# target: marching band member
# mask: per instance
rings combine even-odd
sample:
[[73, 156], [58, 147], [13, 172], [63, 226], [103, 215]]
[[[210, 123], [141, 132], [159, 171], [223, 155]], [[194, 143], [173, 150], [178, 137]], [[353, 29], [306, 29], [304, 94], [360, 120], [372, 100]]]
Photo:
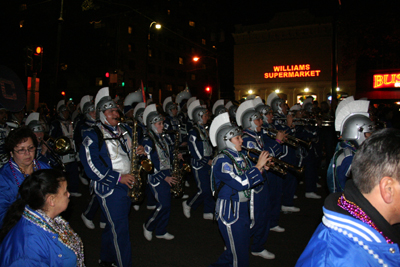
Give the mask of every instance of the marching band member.
[[[137, 123], [137, 127], [138, 141], [139, 144], [142, 144], [143, 140], [147, 135], [147, 129], [144, 123], [143, 117], [144, 111], [146, 107], [146, 103], [142, 102], [136, 105], [134, 109], [133, 116]], [[146, 187], [147, 209], [151, 210], [155, 209], [157, 201], [156, 200], [151, 192], [151, 186], [147, 183]], [[140, 206], [138, 202], [134, 206], [134, 210], [139, 210]]]
[[229, 101], [225, 106], [225, 107], [228, 112], [232, 124], [236, 125], [236, 114], [238, 107], [238, 106], [235, 102], [235, 104], [231, 101]]
[[222, 99], [218, 100], [214, 103], [212, 110], [212, 113], [215, 117], [222, 113], [227, 112], [227, 109], [225, 107], [224, 100]]
[[[121, 267], [124, 266], [132, 266], [131, 247], [129, 232], [129, 213], [131, 204], [131, 200], [128, 194], [128, 189], [131, 189], [136, 180], [134, 176], [130, 174], [132, 137], [131, 128], [124, 124], [119, 124], [120, 117], [117, 106], [110, 96], [108, 87], [101, 88], [95, 98], [95, 106], [97, 123], [92, 127], [83, 133], [83, 141], [80, 150], [81, 161], [88, 176], [93, 182], [94, 191], [101, 206], [101, 208], [107, 220], [106, 226], [102, 234], [100, 261], [100, 266], [109, 266], [114, 263]], [[138, 147], [135, 153], [143, 154], [143, 147]]]
[[174, 134], [170, 133], [172, 131], [179, 131], [179, 141], [181, 146], [185, 146], [187, 145], [186, 136], [181, 135], [180, 126], [180, 122], [177, 116], [178, 110], [177, 105], [172, 101], [172, 97], [168, 97], [164, 100], [163, 105], [163, 109], [164, 111], [167, 115], [164, 121], [164, 130], [168, 132], [169, 132], [170, 138], [173, 142], [174, 140]]
[[171, 207], [171, 186], [177, 182], [176, 178], [171, 176], [172, 152], [163, 134], [164, 124], [164, 117], [158, 112], [155, 104], [151, 104], [144, 109], [143, 119], [145, 124], [148, 128], [148, 134], [143, 141], [144, 150], [148, 157], [154, 165], [154, 173], [148, 176], [148, 182], [151, 187], [151, 192], [157, 201], [156, 208], [148, 218], [143, 226], [144, 236], [150, 242], [152, 238], [152, 232], [155, 231], [156, 237], [162, 239], [171, 240], [175, 237], [167, 232], [167, 228], [169, 220]]
[[183, 212], [186, 217], [190, 218], [191, 209], [196, 210], [200, 204], [204, 203], [203, 219], [213, 220], [213, 212], [215, 209], [215, 202], [212, 195], [210, 184], [210, 174], [212, 162], [212, 158], [213, 150], [209, 138], [209, 134], [205, 126], [208, 120], [208, 112], [206, 107], [201, 105], [199, 100], [192, 102], [188, 109], [189, 118], [193, 121], [193, 127], [189, 132], [189, 146], [191, 157], [191, 168], [198, 188], [197, 193], [182, 203], [183, 207]]
[[187, 101], [191, 98], [191, 94], [187, 85], [186, 84], [186, 89], [177, 94], [176, 98], [175, 99], [176, 105], [177, 103], [178, 112], [177, 116], [180, 122], [180, 127], [181, 135], [185, 136], [189, 135], [188, 134], [189, 129], [187, 129], [188, 113], [187, 115], [188, 110]]
[[57, 112], [58, 118], [51, 123], [50, 136], [55, 139], [59, 137], [64, 136], [69, 139], [69, 142], [71, 147], [69, 151], [67, 151], [65, 155], [61, 156], [61, 159], [64, 164], [68, 178], [68, 186], [71, 196], [76, 197], [80, 197], [82, 194], [78, 192], [79, 186], [79, 175], [78, 164], [76, 160], [76, 154], [75, 147], [73, 139], [73, 124], [70, 119], [70, 112], [68, 108], [65, 104], [65, 100], [60, 100], [57, 105]]
[[142, 90], [140, 89], [136, 91], [128, 94], [125, 98], [124, 101], [124, 106], [123, 111], [125, 119], [125, 123], [126, 123], [131, 126], [133, 125], [134, 114], [134, 109], [137, 104], [138, 103], [143, 102]]
[[210, 128], [210, 139], [213, 146], [217, 148], [219, 152], [218, 156], [214, 158], [212, 168], [212, 183], [214, 194], [217, 198], [215, 214], [219, 228], [224, 240], [226, 249], [215, 263], [209, 266], [249, 266], [250, 221], [250, 215], [252, 208], [249, 207], [249, 200], [252, 205], [252, 188], [257, 185], [263, 183], [264, 179], [262, 173], [268, 160], [268, 152], [264, 151], [260, 154], [257, 164], [254, 167], [247, 157], [241, 152], [243, 141], [241, 137], [241, 130], [237, 127], [231, 125], [228, 113], [224, 113], [217, 116], [212, 122]]
[[[186, 128], [188, 132], [189, 132], [192, 127], [193, 127], [193, 122], [191, 121], [189, 117], [188, 116], [186, 123]], [[190, 97], [186, 103], [186, 106], [189, 107], [191, 103], [195, 101], [196, 100], [198, 99], [195, 97], [191, 97], [191, 99]]]
[[[282, 130], [286, 133], [294, 135], [295, 131], [293, 123], [293, 118], [289, 115], [287, 117], [287, 108], [284, 100], [280, 98], [274, 91], [267, 97], [267, 103], [272, 109], [274, 113], [275, 125], [278, 130]], [[288, 172], [287, 173], [283, 181], [282, 212], [299, 212], [300, 208], [294, 206], [293, 200], [294, 196], [297, 186], [297, 179], [292, 173]], [[283, 143], [283, 154], [278, 158], [292, 165], [297, 165], [296, 153], [295, 149]], [[288, 119], [286, 120], [280, 120], [278, 119]]]
[[53, 168], [64, 169], [63, 163], [60, 158], [57, 154], [51, 152], [49, 148], [51, 146], [45, 144], [44, 135], [45, 128], [42, 121], [40, 121], [40, 114], [36, 112], [32, 112], [26, 119], [26, 126], [35, 134], [37, 141], [38, 145], [36, 151], [36, 158], [37, 160], [45, 162]]
[[147, 129], [144, 123], [143, 118], [143, 114], [146, 107], [146, 103], [142, 102], [139, 102], [135, 107], [133, 113], [133, 118], [137, 121], [138, 125], [137, 132], [138, 130], [138, 137], [139, 143], [141, 143], [143, 139], [147, 134]]
[[[319, 139], [320, 132], [319, 131], [320, 127], [318, 122], [318, 126], [310, 125], [303, 123], [299, 123], [301, 124], [296, 125], [296, 138], [303, 140], [310, 141], [311, 145], [308, 149], [300, 146], [301, 151], [300, 154], [301, 160], [299, 165], [304, 165], [304, 173], [305, 195], [306, 198], [314, 199], [318, 199], [322, 198], [317, 193], [318, 167], [320, 166]], [[293, 109], [295, 119], [303, 119], [303, 116], [310, 117], [311, 115], [308, 110], [312, 110], [312, 98], [307, 98], [303, 103], [302, 109], [294, 111]]]
[[370, 135], [375, 130], [375, 126], [369, 117], [368, 109], [369, 105], [369, 101], [365, 100], [357, 100], [355, 101], [349, 100], [343, 104], [338, 106], [335, 122], [335, 127], [336, 131], [340, 132], [340, 141], [337, 146], [334, 155], [331, 160], [327, 172], [327, 181], [329, 192], [343, 192], [346, 181], [350, 178], [350, 166], [357, 149]]
[[[273, 123], [273, 114], [272, 110], [270, 106], [264, 104], [261, 98], [255, 98], [253, 101], [256, 111], [260, 112], [263, 121], [262, 128], [262, 136], [265, 147], [270, 149], [268, 150], [273, 157], [276, 157], [282, 153], [282, 144], [285, 140], [287, 135], [283, 131], [279, 131], [274, 138], [270, 137], [272, 136], [269, 131], [269, 128], [276, 130], [275, 126]], [[282, 227], [278, 225], [281, 209], [281, 205], [283, 185], [283, 179], [282, 174], [277, 173], [273, 171], [269, 171], [268, 174], [269, 202], [269, 208], [268, 212], [269, 224], [270, 230], [277, 232], [283, 232], [286, 230]]]
[[[262, 175], [266, 178], [266, 182], [257, 186], [253, 189], [254, 195], [253, 199], [254, 203], [254, 223], [251, 224], [251, 236], [253, 236], [253, 243], [251, 247], [252, 255], [261, 257], [265, 259], [274, 259], [275, 255], [263, 248], [267, 240], [270, 227], [269, 220], [270, 206], [269, 183], [269, 174], [265, 173]], [[263, 123], [261, 114], [255, 110], [254, 99], [252, 100], [247, 100], [239, 105], [236, 116], [237, 125], [243, 128], [243, 146], [252, 149], [259, 151], [270, 151], [271, 156], [276, 153], [272, 147], [267, 147], [264, 142], [263, 133], [261, 128]], [[257, 157], [257, 155], [252, 155], [252, 157]], [[279, 149], [279, 143], [276, 147]]]
[[[87, 130], [91, 127], [96, 124], [96, 113], [95, 106], [93, 102], [93, 96], [86, 95], [82, 97], [80, 103], [80, 107], [83, 116], [81, 120], [79, 120], [75, 126], [74, 135], [75, 144], [77, 144], [77, 149], [81, 147], [83, 132]], [[92, 220], [100, 207], [99, 202], [93, 189], [93, 183], [91, 183], [90, 188], [91, 195], [91, 199], [85, 211], [80, 215], [85, 225], [90, 229], [96, 228]], [[100, 228], [105, 228], [106, 220], [103, 213], [101, 213]], [[83, 170], [84, 179], [89, 178]]]

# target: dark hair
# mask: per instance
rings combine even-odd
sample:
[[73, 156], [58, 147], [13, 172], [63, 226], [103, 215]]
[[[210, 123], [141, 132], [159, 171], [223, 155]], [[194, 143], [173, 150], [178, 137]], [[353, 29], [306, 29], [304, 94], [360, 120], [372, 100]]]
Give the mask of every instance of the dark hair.
[[43, 169], [34, 172], [23, 181], [19, 189], [18, 198], [9, 208], [5, 216], [3, 226], [0, 232], [0, 243], [7, 234], [17, 223], [20, 220], [26, 205], [29, 205], [30, 208], [34, 210], [41, 209], [45, 206], [46, 198], [47, 194], [57, 194], [61, 181], [66, 181], [64, 174], [58, 170], [54, 169]]
[[375, 186], [380, 182], [381, 178], [388, 176], [400, 181], [400, 130], [392, 129], [383, 129], [373, 133], [370, 137], [365, 140], [355, 154], [351, 167], [351, 171], [354, 182], [357, 187], [362, 193], [366, 194], [370, 193]]
[[29, 138], [31, 138], [35, 147], [35, 149], [38, 145], [37, 139], [35, 134], [34, 134], [32, 130], [25, 126], [24, 126], [22, 127], [21, 127], [11, 131], [7, 137], [5, 143], [5, 149], [7, 153], [8, 153], [12, 152], [17, 145], [24, 142]]

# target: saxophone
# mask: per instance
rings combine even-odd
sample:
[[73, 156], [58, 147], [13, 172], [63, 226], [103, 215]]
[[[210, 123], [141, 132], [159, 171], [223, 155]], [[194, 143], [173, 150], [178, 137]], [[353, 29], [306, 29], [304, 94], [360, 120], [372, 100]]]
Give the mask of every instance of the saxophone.
[[178, 159], [179, 151], [179, 136], [180, 132], [179, 131], [175, 131], [175, 139], [173, 155], [172, 172], [172, 177], [174, 177], [178, 180], [177, 183], [173, 184], [171, 187], [171, 192], [174, 198], [181, 198], [184, 194], [183, 190], [184, 186], [184, 172], [190, 172], [191, 168], [189, 164], [184, 163], [181, 169], [179, 166], [179, 157]]
[[133, 134], [132, 143], [132, 147], [131, 152], [132, 150], [131, 165], [130, 174], [136, 177], [136, 183], [134, 183], [132, 188], [128, 192], [128, 196], [131, 197], [132, 202], [139, 202], [143, 200], [145, 186], [147, 182], [147, 177], [148, 173], [152, 171], [153, 167], [152, 162], [148, 159], [143, 160], [140, 162], [139, 156], [136, 152], [136, 148], [138, 147], [138, 132], [137, 134], [138, 121], [134, 120], [132, 132]]

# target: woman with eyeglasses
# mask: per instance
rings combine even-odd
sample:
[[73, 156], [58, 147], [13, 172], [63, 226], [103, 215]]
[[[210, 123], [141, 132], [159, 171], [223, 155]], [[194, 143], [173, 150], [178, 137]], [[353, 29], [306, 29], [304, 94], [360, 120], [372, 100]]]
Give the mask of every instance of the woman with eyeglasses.
[[50, 165], [35, 159], [37, 143], [36, 135], [27, 127], [22, 127], [11, 131], [6, 140], [5, 147], [6, 151], [10, 156], [9, 160], [0, 170], [0, 229], [2, 226], [4, 217], [8, 209], [17, 198], [18, 190], [24, 179], [33, 173], [31, 172], [41, 169], [50, 169]]

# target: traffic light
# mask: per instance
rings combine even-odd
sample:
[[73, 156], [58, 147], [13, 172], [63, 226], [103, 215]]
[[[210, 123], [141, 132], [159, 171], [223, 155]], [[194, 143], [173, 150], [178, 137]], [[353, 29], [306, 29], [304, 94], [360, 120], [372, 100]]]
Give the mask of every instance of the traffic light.
[[211, 93], [211, 87], [209, 86], [208, 85], [205, 89], [205, 90], [207, 93]]
[[38, 45], [35, 49], [35, 56], [39, 56], [39, 55], [43, 54], [43, 47], [39, 46]]
[[26, 75], [28, 75], [27, 72], [28, 70], [31, 71], [33, 70], [33, 50], [31, 46], [27, 46], [26, 49], [26, 61], [25, 65]]
[[42, 65], [43, 51], [43, 47], [39, 46], [35, 46], [37, 47], [34, 47], [33, 60], [33, 71], [36, 72], [40, 72], [42, 69]]
[[125, 82], [122, 82], [121, 85], [123, 88], [125, 86]]
[[65, 91], [62, 91], [61, 94], [63, 96], [65, 96]]
[[110, 77], [110, 73], [108, 72], [106, 72], [105, 75], [106, 78], [109, 78]]

